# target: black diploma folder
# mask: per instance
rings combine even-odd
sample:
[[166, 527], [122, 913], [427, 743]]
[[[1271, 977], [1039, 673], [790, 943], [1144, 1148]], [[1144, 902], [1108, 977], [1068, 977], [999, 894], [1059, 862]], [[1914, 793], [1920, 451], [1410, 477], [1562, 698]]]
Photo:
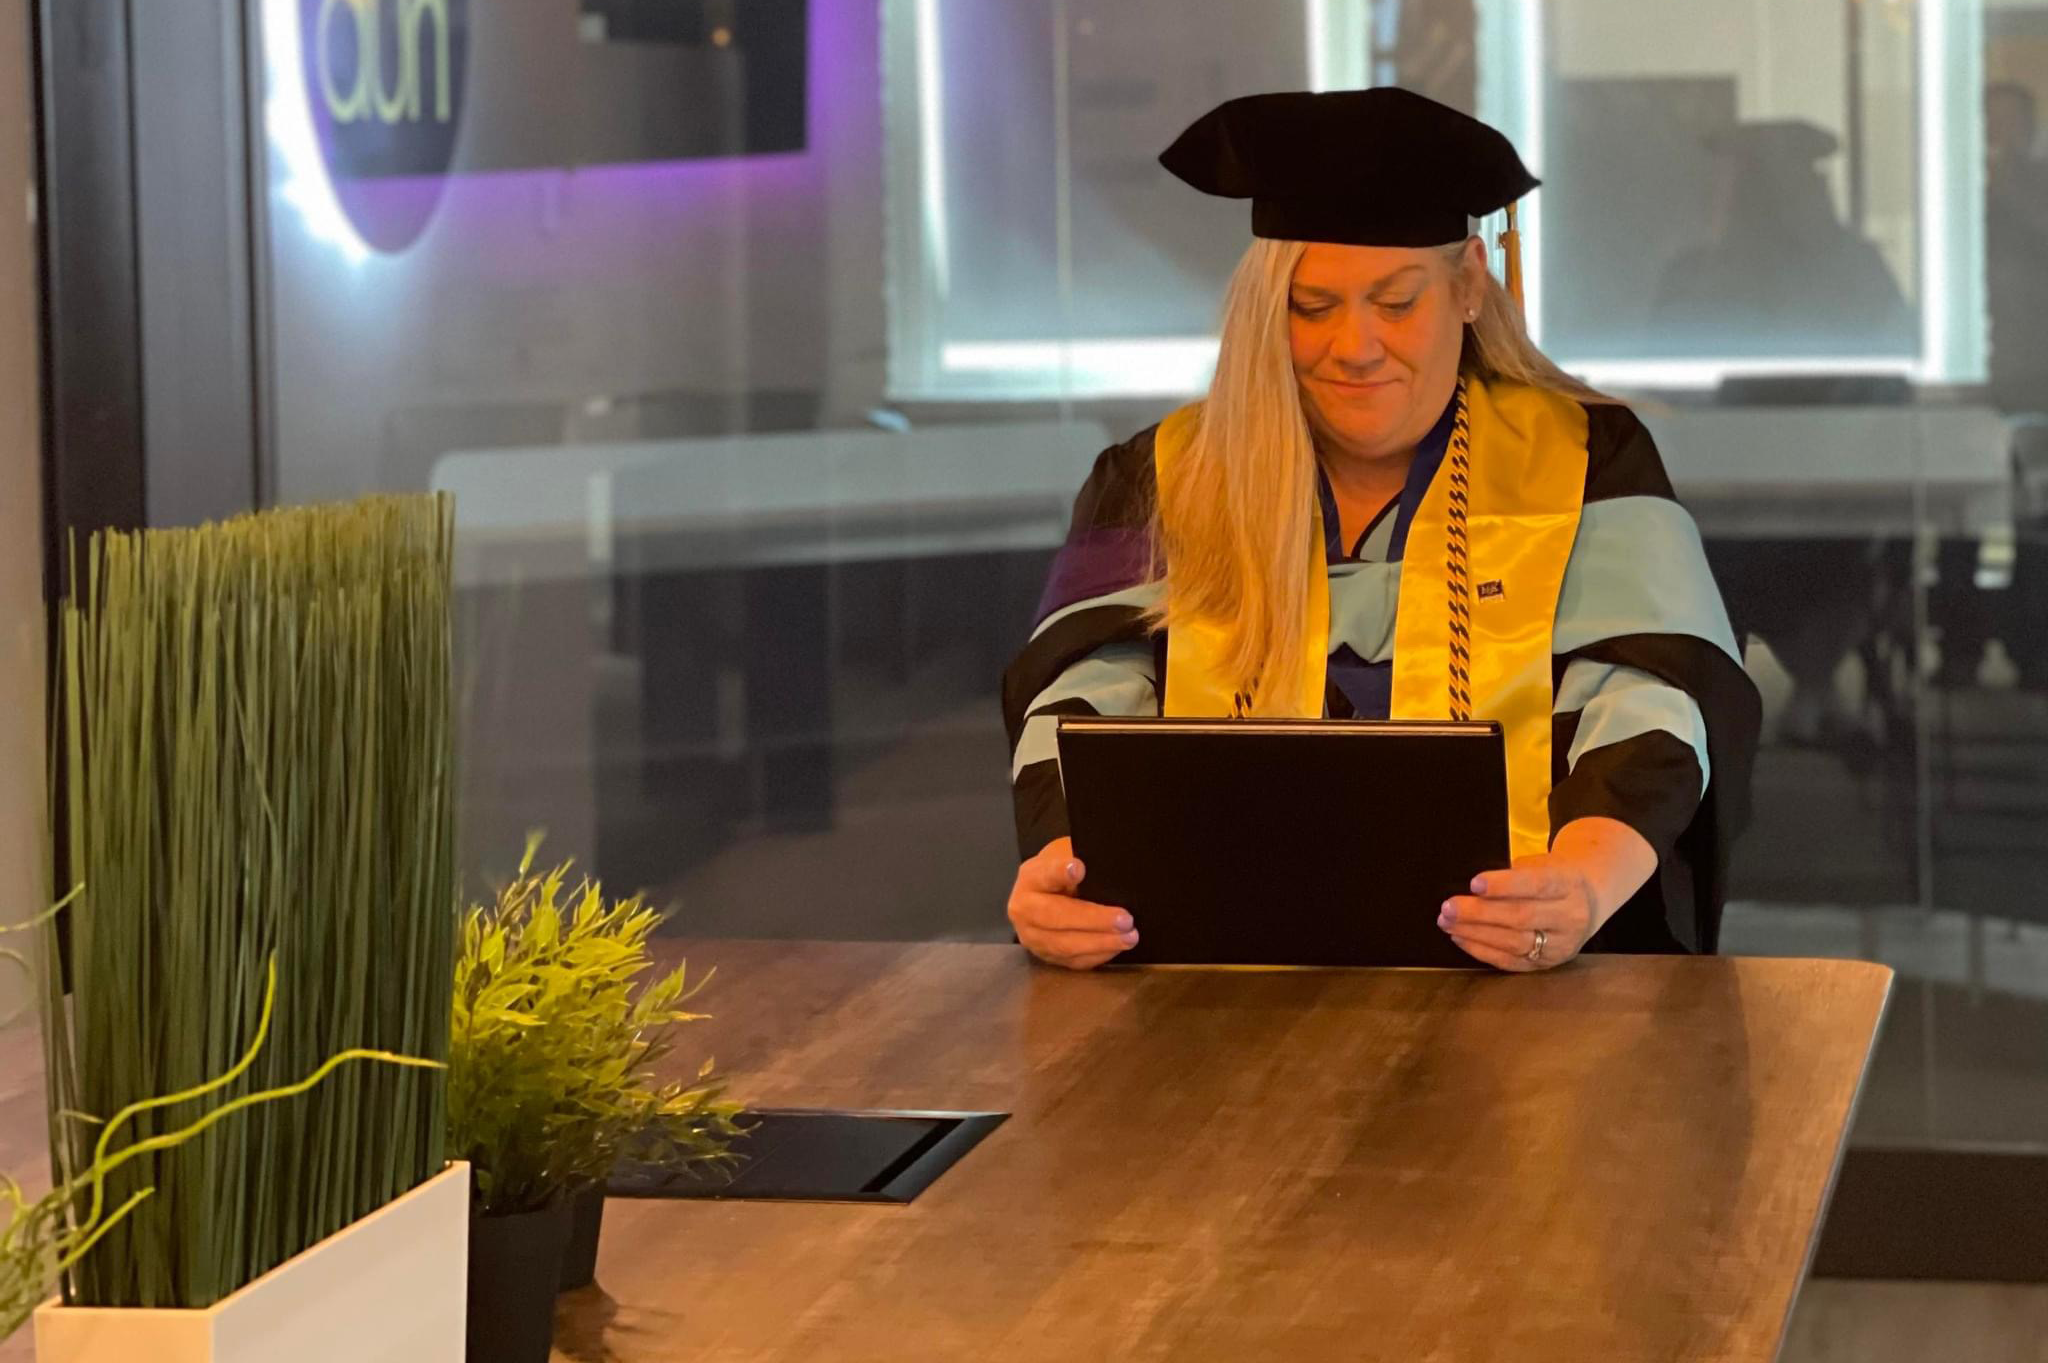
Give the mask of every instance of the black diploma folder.
[[1081, 896], [1131, 912], [1141, 941], [1111, 963], [1482, 968], [1435, 924], [1443, 900], [1468, 891], [1473, 875], [1509, 865], [1505, 751], [1498, 723], [1067, 717], [1057, 725], [1059, 759], [1075, 853], [1087, 868]]

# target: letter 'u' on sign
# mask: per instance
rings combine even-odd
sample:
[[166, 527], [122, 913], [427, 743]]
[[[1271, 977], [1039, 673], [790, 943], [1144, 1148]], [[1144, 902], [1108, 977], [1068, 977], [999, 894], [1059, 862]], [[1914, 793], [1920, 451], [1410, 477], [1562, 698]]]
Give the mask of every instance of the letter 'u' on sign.
[[[349, 124], [373, 117], [383, 124], [418, 123], [424, 115], [423, 86], [431, 73], [434, 121], [446, 124], [454, 117], [449, 0], [320, 0], [316, 23], [316, 66], [326, 107], [337, 124]], [[395, 63], [396, 70], [386, 73], [386, 62]], [[392, 38], [387, 51], [387, 24]]]

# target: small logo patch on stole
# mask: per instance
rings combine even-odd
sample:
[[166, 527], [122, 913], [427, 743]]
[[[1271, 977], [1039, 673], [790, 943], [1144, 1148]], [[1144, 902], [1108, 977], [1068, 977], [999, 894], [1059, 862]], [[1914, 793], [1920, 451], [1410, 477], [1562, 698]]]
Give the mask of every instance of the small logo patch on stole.
[[1482, 600], [1504, 598], [1504, 587], [1501, 580], [1495, 579], [1479, 583], [1477, 587], [1477, 597]]

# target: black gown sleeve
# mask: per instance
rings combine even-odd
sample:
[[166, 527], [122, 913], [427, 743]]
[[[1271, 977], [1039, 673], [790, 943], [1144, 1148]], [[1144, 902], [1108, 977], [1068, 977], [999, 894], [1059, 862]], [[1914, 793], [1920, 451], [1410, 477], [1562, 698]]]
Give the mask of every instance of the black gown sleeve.
[[[1154, 427], [1102, 452], [1077, 497], [1066, 540], [1055, 556], [1032, 636], [1005, 670], [1001, 686], [1004, 721], [1013, 760], [1027, 720], [1037, 714], [1094, 712], [1085, 700], [1069, 699], [1034, 708], [1033, 703], [1065, 670], [1107, 644], [1146, 639], [1149, 629], [1142, 608], [1102, 599], [1145, 582], [1153, 575], [1149, 531], [1153, 490]], [[1057, 762], [1046, 760], [1025, 765], [1013, 780], [1013, 802], [1020, 857], [1027, 858], [1069, 830]]]
[[[1573, 657], [1635, 668], [1689, 694], [1704, 719], [1711, 780], [1701, 794], [1699, 764], [1689, 745], [1672, 735], [1652, 733], [1586, 753], [1576, 772], [1565, 771], [1565, 755], [1576, 732], [1577, 714], [1554, 715], [1552, 833], [1574, 818], [1601, 813], [1636, 827], [1659, 853], [1659, 871], [1589, 942], [1587, 949], [1623, 952], [1712, 952], [1717, 948], [1732, 845], [1749, 819], [1751, 774], [1761, 725], [1761, 699], [1743, 668], [1721, 645], [1681, 627], [1685, 623], [1644, 617], [1557, 657], [1553, 679], [1560, 680]], [[1590, 404], [1586, 504], [1624, 496], [1677, 500], [1651, 435], [1632, 411], [1618, 404]], [[1719, 595], [1702, 554], [1695, 570], [1703, 580], [1696, 586], [1718, 607]]]

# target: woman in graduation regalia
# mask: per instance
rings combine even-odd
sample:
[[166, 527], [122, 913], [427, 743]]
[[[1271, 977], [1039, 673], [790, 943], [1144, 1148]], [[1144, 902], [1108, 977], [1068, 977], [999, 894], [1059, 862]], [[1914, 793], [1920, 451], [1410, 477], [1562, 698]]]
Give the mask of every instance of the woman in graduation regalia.
[[1566, 376], [1529, 342], [1516, 297], [1493, 278], [1469, 220], [1511, 205], [1538, 184], [1498, 131], [1416, 94], [1392, 89], [1234, 99], [1196, 121], [1160, 159], [1172, 173], [1205, 193], [1251, 200], [1253, 238], [1227, 289], [1217, 369], [1207, 398], [1102, 454], [1080, 493], [1030, 640], [1004, 676], [1021, 863], [1008, 909], [1020, 942], [1045, 961], [1089, 969], [1134, 944], [1142, 927], [1117, 907], [1091, 903], [1067, 834], [1053, 732], [1059, 714], [1495, 719], [1506, 733], [1512, 866], [1487, 873], [1443, 907], [1439, 926], [1475, 959], [1509, 971], [1554, 968], [1583, 951], [1713, 951], [1724, 897], [1728, 843], [1743, 821], [1760, 710], [1691, 519], [1674, 497], [1651, 437], [1632, 411]]

